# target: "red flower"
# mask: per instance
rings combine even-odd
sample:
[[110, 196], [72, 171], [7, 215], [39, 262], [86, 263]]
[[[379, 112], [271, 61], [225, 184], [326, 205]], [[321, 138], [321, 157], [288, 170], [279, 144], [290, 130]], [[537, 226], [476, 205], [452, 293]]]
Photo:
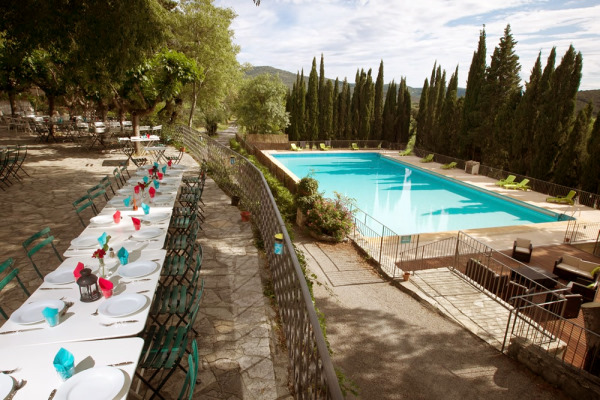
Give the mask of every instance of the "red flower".
[[97, 249], [93, 254], [93, 258], [97, 258], [101, 259], [105, 257], [106, 251], [102, 249]]

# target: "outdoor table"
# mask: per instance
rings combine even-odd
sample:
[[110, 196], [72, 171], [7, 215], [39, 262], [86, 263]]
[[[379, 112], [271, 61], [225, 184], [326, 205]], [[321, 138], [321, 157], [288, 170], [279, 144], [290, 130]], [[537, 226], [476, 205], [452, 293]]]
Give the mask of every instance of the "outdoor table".
[[549, 289], [553, 289], [554, 288], [559, 277], [551, 272], [538, 267], [530, 266], [516, 266], [511, 273], [511, 280], [513, 280], [528, 287], [532, 287], [534, 282]]
[[[64, 302], [74, 303], [61, 318], [58, 325], [51, 327], [43, 320], [39, 322], [28, 324], [21, 324], [9, 319], [0, 329], [0, 349], [18, 346], [39, 344], [60, 343], [133, 336], [139, 334], [143, 330], [149, 313], [151, 301], [159, 281], [162, 265], [166, 256], [166, 250], [142, 250], [137, 257], [130, 258], [129, 264], [135, 261], [150, 261], [156, 263], [156, 269], [151, 273], [138, 278], [123, 278], [115, 271], [119, 268], [116, 260], [114, 264], [107, 261], [108, 270], [113, 273], [109, 280], [114, 283], [113, 296], [109, 299], [102, 298], [92, 302], [81, 302], [79, 288], [76, 282], [64, 284], [52, 284], [45, 281], [26, 301], [22, 307], [34, 302], [63, 299]], [[121, 316], [108, 316], [100, 312], [94, 316], [95, 311], [101, 310], [102, 304], [108, 301], [114, 302], [118, 296], [126, 296], [120, 299], [136, 297], [132, 300], [145, 298], [145, 302], [138, 311]], [[98, 260], [89, 257], [81, 259], [73, 258], [64, 260], [57, 270], [73, 271], [80, 259], [87, 266], [98, 268]], [[102, 325], [115, 323], [109, 326]]]
[[165, 152], [167, 148], [166, 146], [148, 146], [144, 149], [148, 152], [153, 155], [153, 157], [156, 162], [160, 162], [163, 157]]
[[[114, 399], [126, 399], [135, 373], [144, 343], [142, 338], [127, 338], [65, 343], [57, 343], [26, 346], [17, 346], [0, 349], [0, 370], [17, 370], [9, 375], [17, 382], [22, 379], [28, 381], [15, 395], [15, 399], [47, 399], [52, 391], [65, 385], [65, 390], [74, 382], [78, 381], [87, 376], [93, 381], [100, 371], [99, 369], [92, 370], [92, 368], [103, 367], [112, 364], [122, 364], [112, 367], [119, 369], [123, 374], [123, 383]], [[69, 383], [63, 382], [57, 373], [53, 365], [53, 359], [61, 347], [66, 349], [74, 355], [75, 365], [75, 375], [70, 379], [76, 379]], [[86, 370], [85, 375], [76, 376]]]

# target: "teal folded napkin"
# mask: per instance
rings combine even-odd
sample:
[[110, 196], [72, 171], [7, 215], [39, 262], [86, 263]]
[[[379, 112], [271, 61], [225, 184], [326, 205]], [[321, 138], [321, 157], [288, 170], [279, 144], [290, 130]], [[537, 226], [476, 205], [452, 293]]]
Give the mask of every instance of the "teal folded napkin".
[[156, 180], [153, 180], [154, 185], [156, 189], [159, 189], [160, 184], [158, 180], [154, 179]]
[[166, 174], [167, 166], [168, 165], [166, 165], [162, 167], [162, 170], [163, 174]]
[[159, 163], [157, 162], [155, 162], [153, 163], [154, 167], [159, 168]]
[[98, 239], [98, 241], [100, 245], [101, 249], [106, 243], [107, 239], [107, 234], [105, 231]]
[[149, 214], [150, 208], [150, 206], [144, 203], [142, 203], [141, 206], [143, 210], [145, 215]]
[[126, 265], [128, 262], [129, 253], [128, 252], [124, 247], [120, 247], [122, 248], [117, 252], [117, 255], [120, 261], [121, 265]]
[[123, 199], [124, 205], [127, 207], [129, 207], [132, 200], [132, 197], [130, 196], [126, 197], [128, 198]]
[[68, 379], [74, 375], [74, 355], [64, 348], [60, 348], [53, 361], [53, 364], [60, 377], [64, 380]]
[[58, 316], [59, 310], [56, 308], [45, 307], [42, 311], [42, 314], [48, 323], [51, 327], [58, 325], [59, 315]]
[[148, 176], [144, 176], [143, 179], [144, 183], [147, 184], [149, 180]]

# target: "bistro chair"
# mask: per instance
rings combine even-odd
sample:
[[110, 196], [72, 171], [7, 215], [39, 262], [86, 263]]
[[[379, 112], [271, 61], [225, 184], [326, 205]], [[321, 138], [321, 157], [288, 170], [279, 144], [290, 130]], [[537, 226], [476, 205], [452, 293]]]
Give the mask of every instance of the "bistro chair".
[[188, 369], [179, 394], [177, 400], [192, 400], [193, 398], [199, 365], [198, 358], [198, 352], [197, 343], [195, 339], [192, 342], [192, 354], [188, 355]]
[[164, 156], [164, 158], [168, 161], [170, 161], [175, 164], [179, 164], [182, 159], [184, 151], [184, 147], [180, 147], [179, 150], [178, 154], [174, 156]]
[[119, 189], [124, 186], [126, 181], [121, 172], [119, 168], [115, 168], [113, 171], [113, 176], [118, 189]]
[[189, 246], [183, 250], [182, 254], [173, 253], [166, 256], [161, 270], [161, 286], [170, 285], [175, 283], [180, 284], [183, 280], [188, 281], [187, 276], [188, 272], [194, 267], [194, 255], [197, 249], [195, 268], [201, 268], [203, 254], [201, 246], [197, 245]]
[[109, 175], [106, 175], [105, 177], [101, 179], [100, 183], [107, 194], [108, 194], [108, 189], [110, 188], [111, 191], [113, 196], [114, 196], [116, 192], [114, 188], [110, 179]]
[[[189, 231], [196, 221], [198, 217], [198, 212], [190, 207], [175, 207], [173, 211], [168, 229], [176, 234], [183, 234]], [[203, 223], [203, 216], [201, 219]]]
[[[162, 399], [165, 399], [159, 392], [164, 385], [175, 371], [178, 368], [187, 373], [187, 371], [181, 363], [183, 357], [187, 351], [189, 336], [196, 319], [202, 297], [202, 293], [200, 290], [193, 302], [188, 321], [184, 326], [162, 326], [154, 324], [147, 327], [141, 335], [144, 344], [138, 365], [142, 372], [136, 371], [136, 375], [155, 395]], [[149, 378], [144, 378], [143, 373], [147, 369], [154, 370]], [[192, 352], [197, 351], [192, 344]], [[159, 382], [155, 383], [154, 378], [158, 378]], [[159, 377], [160, 374], [164, 375]]]
[[192, 224], [188, 231], [180, 234], [168, 234], [166, 239], [167, 245], [166, 244], [167, 255], [183, 255], [185, 254], [195, 247], [195, 243], [197, 238], [197, 234], [199, 229], [199, 223], [196, 219]]
[[[0, 290], [1, 292], [14, 278], [28, 298], [30, 294], [18, 276], [19, 270], [18, 268], [13, 268], [14, 264], [14, 258], [10, 258], [1, 264], [0, 265], [0, 275], [5, 275], [0, 281]], [[0, 314], [6, 319], [10, 318], [0, 306]]]
[[78, 217], [84, 228], [87, 226], [85, 222], [81, 216], [81, 213], [88, 208], [90, 208], [95, 217], [98, 213], [98, 211], [95, 204], [89, 196], [89, 193], [76, 200], [72, 204], [76, 211]]
[[87, 190], [88, 195], [89, 199], [95, 204], [93, 206], [96, 214], [98, 214], [99, 210], [99, 208], [95, 203], [95, 199], [99, 198], [100, 197], [104, 197], [104, 198], [107, 203], [109, 199], [105, 189], [103, 183], [100, 183], [92, 187]]
[[124, 179], [126, 173], [128, 178], [131, 178], [131, 176], [127, 168], [127, 161], [120, 163], [120, 171]]
[[46, 227], [38, 232], [31, 236], [22, 243], [22, 245], [26, 252], [26, 254], [39, 277], [43, 279], [43, 276], [39, 270], [38, 267], [32, 257], [42, 249], [47, 246], [50, 245], [56, 256], [62, 264], [63, 259], [58, 252], [54, 244], [54, 236], [50, 232], [50, 228]]
[[[194, 268], [194, 273], [189, 284], [159, 285], [156, 291], [150, 307], [149, 315], [153, 323], [164, 326], [168, 324], [174, 316], [178, 320], [172, 325], [179, 326], [188, 322], [188, 319], [191, 314], [191, 308], [196, 298], [204, 289], [204, 280], [201, 280], [199, 287], [198, 280], [202, 262], [201, 257], [197, 256], [196, 268]], [[193, 333], [197, 335], [197, 333], [192, 326]]]

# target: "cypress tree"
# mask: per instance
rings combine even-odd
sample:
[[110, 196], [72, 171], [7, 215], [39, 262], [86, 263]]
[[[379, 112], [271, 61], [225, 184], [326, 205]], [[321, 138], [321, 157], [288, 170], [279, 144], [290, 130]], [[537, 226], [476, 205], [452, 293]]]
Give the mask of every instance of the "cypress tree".
[[340, 109], [340, 127], [343, 127], [344, 135], [342, 136], [346, 139], [352, 139], [352, 132], [351, 109], [352, 103], [350, 86], [345, 77], [343, 85], [343, 95], [341, 99], [342, 103]]
[[553, 177], [555, 183], [567, 186], [573, 186], [573, 183], [579, 181], [578, 177], [584, 172], [584, 166], [581, 160], [585, 160], [585, 152], [584, 139], [588, 139], [593, 113], [593, 108], [590, 102], [585, 108], [579, 111], [573, 126], [560, 145], [560, 152], [557, 158], [557, 162]]
[[297, 94], [297, 86], [299, 79], [298, 75], [296, 81], [293, 85], [292, 89], [288, 91], [286, 98], [286, 112], [288, 112], [290, 116], [290, 123], [286, 129], [286, 132], [290, 141], [298, 140], [297, 118], [295, 108], [296, 110], [296, 101], [295, 97]]
[[401, 80], [400, 85], [398, 90], [397, 111], [395, 132], [396, 142], [401, 143], [407, 143], [409, 139], [410, 134], [412, 103], [410, 92], [406, 83], [406, 79], [404, 76]]
[[327, 140], [331, 139], [332, 135], [331, 131], [333, 111], [333, 85], [331, 81], [332, 80], [328, 80], [324, 87], [322, 97], [322, 101], [320, 104], [320, 113], [322, 116], [323, 125], [320, 131], [320, 138]]
[[313, 58], [312, 68], [309, 77], [307, 94], [306, 95], [306, 107], [307, 119], [306, 130], [308, 139], [313, 141], [319, 139], [319, 114], [318, 91], [318, 78], [316, 66], [316, 58]]
[[524, 175], [529, 175], [529, 167], [531, 164], [532, 154], [531, 145], [534, 141], [534, 130], [538, 117], [539, 119], [541, 76], [542, 78], [541, 55], [539, 53], [537, 59], [532, 69], [529, 81], [526, 85], [526, 89], [517, 107], [510, 132], [511, 132], [511, 144], [509, 148], [509, 155], [511, 162], [508, 170]]
[[511, 127], [513, 117], [521, 95], [519, 59], [515, 52], [516, 42], [511, 34], [510, 25], [507, 25], [499, 44], [494, 50], [489, 67], [486, 72], [485, 82], [480, 99], [481, 106], [483, 111], [479, 137], [481, 146], [484, 150], [482, 159], [489, 165], [500, 168], [506, 168], [508, 160], [508, 149], [510, 145], [510, 136], [505, 134]]
[[298, 86], [298, 91], [296, 99], [297, 103], [296, 106], [296, 110], [298, 125], [298, 136], [299, 140], [307, 140], [308, 138], [306, 134], [306, 87], [304, 79], [303, 68], [300, 75], [300, 82]]
[[460, 115], [457, 114], [458, 105], [457, 104], [458, 76], [458, 65], [450, 79], [443, 104], [441, 107], [438, 129], [439, 134], [436, 143], [438, 147], [438, 152], [441, 152], [445, 154], [455, 154], [456, 150], [456, 144], [458, 132], [460, 125]]
[[374, 92], [374, 86], [371, 74], [371, 69], [369, 69], [364, 80], [359, 96], [359, 120], [358, 137], [362, 140], [367, 140], [371, 139], [371, 130], [373, 114]]
[[428, 112], [428, 106], [430, 103], [428, 98], [429, 96], [429, 82], [427, 77], [424, 82], [421, 95], [419, 104], [419, 108], [417, 116], [417, 133], [416, 137], [415, 146], [421, 148], [426, 148], [426, 127]]
[[322, 53], [321, 55], [319, 72], [318, 91], [318, 99], [319, 115], [318, 119], [319, 129], [318, 139], [326, 139], [329, 133], [327, 127], [327, 122], [328, 116], [326, 115], [328, 106], [326, 103], [326, 88], [324, 66], [324, 57]]
[[360, 137], [358, 133], [360, 124], [360, 95], [362, 91], [362, 87], [366, 78], [364, 70], [358, 71], [355, 78], [355, 86], [352, 95], [350, 116], [351, 132], [349, 139], [359, 139]]
[[[597, 156], [600, 154], [600, 116], [597, 116], [586, 146], [587, 154], [587, 160], [585, 164], [585, 172], [582, 187], [585, 190], [592, 193], [600, 193], [600, 157]], [[598, 203], [596, 207], [600, 206]]]
[[373, 123], [371, 131], [371, 135], [373, 139], [378, 140], [382, 140], [383, 118], [383, 101], [384, 73], [383, 60], [381, 60], [377, 77], [376, 79], [374, 96], [373, 115]]
[[382, 113], [382, 139], [392, 142], [396, 142], [396, 136], [395, 132], [396, 126], [397, 102], [397, 88], [396, 83], [393, 81], [389, 84]]
[[335, 139], [340, 138], [339, 125], [339, 119], [338, 115], [339, 109], [339, 96], [340, 98], [339, 89], [339, 80], [336, 76], [336, 78], [333, 89], [332, 100], [331, 133], [331, 137]]
[[485, 26], [480, 32], [479, 42], [477, 50], [474, 52], [469, 72], [463, 106], [463, 113], [462, 122], [458, 144], [459, 144], [459, 156], [464, 158], [479, 159], [480, 150], [475, 144], [475, 139], [478, 134], [481, 117], [479, 99], [482, 87], [484, 83], [486, 67], [486, 41]]

